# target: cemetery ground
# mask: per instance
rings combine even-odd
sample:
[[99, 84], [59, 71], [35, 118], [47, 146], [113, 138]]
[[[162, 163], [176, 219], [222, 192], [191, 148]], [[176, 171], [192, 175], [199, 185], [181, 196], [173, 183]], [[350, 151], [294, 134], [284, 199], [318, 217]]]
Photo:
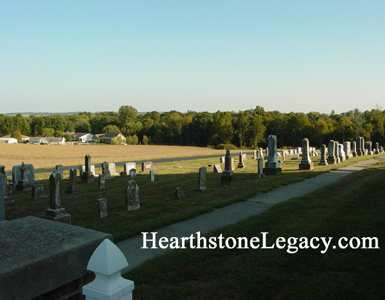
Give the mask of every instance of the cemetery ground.
[[[175, 250], [157, 257], [126, 273], [124, 277], [135, 282], [134, 299], [141, 299], [369, 299], [384, 299], [385, 291], [385, 266], [383, 242], [385, 238], [385, 191], [383, 183], [385, 175], [385, 160], [362, 171], [352, 174], [334, 183], [307, 195], [279, 203], [263, 213], [238, 223], [211, 232], [206, 237], [217, 237], [221, 234], [225, 237], [260, 237], [260, 232], [268, 232], [268, 241], [274, 241], [279, 237], [333, 237], [334, 245], [340, 237], [377, 237], [379, 241], [379, 249], [329, 249], [324, 255], [318, 250], [300, 250], [294, 254], [289, 254], [286, 250], [272, 249], [241, 250], [233, 249], [197, 250], [199, 249]], [[259, 186], [263, 180], [253, 180], [254, 186]], [[300, 180], [299, 174], [293, 171], [291, 175]], [[279, 176], [271, 176], [277, 181]], [[352, 159], [349, 163], [358, 160]]]
[[[129, 178], [114, 177], [110, 180], [106, 180], [106, 189], [99, 191], [97, 175], [94, 183], [86, 184], [78, 180], [81, 193], [75, 194], [63, 193], [69, 182], [69, 172], [65, 170], [62, 182], [62, 205], [71, 216], [72, 225], [83, 227], [112, 234], [116, 243], [124, 239], [138, 235], [143, 231], [152, 231], [167, 225], [191, 218], [203, 213], [212, 211], [216, 208], [223, 207], [235, 202], [244, 201], [253, 196], [296, 182], [304, 180], [335, 168], [345, 166], [374, 156], [364, 156], [350, 159], [337, 165], [318, 166], [320, 157], [314, 157], [313, 161], [317, 167], [311, 171], [298, 171], [299, 160], [291, 160], [289, 155], [285, 162], [280, 164], [284, 172], [277, 176], [267, 176], [263, 178], [258, 178], [256, 160], [245, 160], [245, 168], [234, 170], [238, 182], [232, 186], [220, 186], [220, 180], [221, 174], [213, 172], [213, 168], [207, 165], [219, 163], [219, 158], [215, 158], [169, 163], [160, 163], [153, 165], [156, 171], [155, 182], [150, 181], [149, 172], [140, 173], [138, 165], [136, 181], [139, 187], [140, 209], [127, 212], [124, 191]], [[31, 192], [14, 191], [12, 195], [14, 202], [5, 204], [5, 211], [6, 219], [10, 220], [32, 215], [40, 218], [49, 206], [49, 198], [43, 198], [36, 200], [31, 200]], [[207, 166], [207, 184], [208, 192], [201, 193], [193, 191], [198, 185], [198, 169], [202, 166]], [[108, 218], [99, 219], [98, 202], [99, 198], [106, 198], [108, 207]], [[49, 173], [39, 173], [35, 176], [44, 186], [46, 196], [49, 195]], [[175, 199], [173, 194], [176, 187], [181, 187], [186, 197], [182, 199]], [[100, 165], [96, 165], [96, 173], [101, 174]], [[117, 167], [117, 172], [123, 171], [123, 167]], [[223, 170], [224, 165], [220, 164]]]

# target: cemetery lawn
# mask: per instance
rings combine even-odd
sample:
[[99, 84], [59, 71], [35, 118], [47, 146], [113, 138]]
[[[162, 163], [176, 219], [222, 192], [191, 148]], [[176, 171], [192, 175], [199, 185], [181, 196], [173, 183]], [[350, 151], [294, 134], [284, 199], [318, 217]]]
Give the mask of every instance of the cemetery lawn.
[[[97, 175], [94, 183], [88, 184], [78, 182], [81, 193], [77, 194], [66, 194], [64, 191], [69, 182], [69, 171], [64, 171], [64, 180], [62, 180], [62, 206], [71, 216], [72, 225], [78, 226], [112, 234], [115, 243], [127, 238], [135, 236], [144, 231], [152, 231], [170, 224], [188, 219], [224, 206], [247, 199], [258, 194], [270, 191], [276, 188], [313, 177], [334, 168], [340, 167], [373, 157], [374, 156], [364, 156], [351, 159], [337, 165], [317, 166], [321, 157], [314, 157], [315, 170], [309, 171], [298, 171], [299, 160], [292, 160], [288, 156], [286, 162], [280, 164], [284, 172], [280, 175], [258, 178], [257, 171], [257, 160], [245, 160], [246, 168], [234, 170], [238, 182], [232, 186], [220, 186], [220, 180], [221, 174], [214, 173], [212, 167], [208, 167], [209, 164], [219, 164], [219, 158], [205, 159], [154, 164], [154, 169], [158, 172], [155, 176], [156, 182], [150, 182], [149, 172], [142, 173], [138, 165], [136, 181], [139, 187], [140, 209], [132, 211], [127, 211], [125, 201], [125, 188], [129, 178], [116, 177], [106, 181], [106, 190], [99, 190]], [[31, 191], [25, 192], [13, 190], [14, 203], [5, 203], [6, 220], [10, 220], [30, 216], [42, 217], [49, 206], [49, 198], [42, 198], [38, 200], [31, 200]], [[209, 191], [204, 193], [194, 192], [194, 188], [198, 187], [198, 171], [201, 166], [207, 166], [207, 187]], [[98, 202], [99, 198], [106, 198], [108, 205], [108, 218], [99, 219]], [[44, 185], [45, 195], [49, 197], [49, 173], [36, 174], [36, 178]], [[174, 199], [173, 195], [176, 187], [181, 187], [186, 197], [185, 199]], [[96, 165], [96, 173], [101, 174], [100, 165]], [[117, 167], [117, 172], [123, 171], [123, 167]], [[224, 165], [220, 164], [223, 170]]]
[[199, 250], [193, 249], [172, 251], [146, 262], [137, 268], [125, 273], [124, 277], [135, 282], [134, 299], [141, 299], [302, 299], [383, 299], [385, 294], [385, 255], [383, 243], [385, 239], [385, 191], [383, 182], [385, 177], [385, 160], [378, 164], [348, 176], [337, 182], [305, 196], [289, 200], [276, 205], [259, 215], [230, 226], [211, 232], [208, 236], [218, 237], [221, 233], [224, 237], [261, 237], [261, 232], [268, 232], [268, 245], [272, 244], [278, 237], [333, 237], [332, 244], [336, 245], [340, 237], [378, 237], [380, 249], [329, 249], [324, 255], [319, 252], [324, 249], [312, 250], [300, 250], [294, 254], [287, 253], [287, 249], [258, 250]]

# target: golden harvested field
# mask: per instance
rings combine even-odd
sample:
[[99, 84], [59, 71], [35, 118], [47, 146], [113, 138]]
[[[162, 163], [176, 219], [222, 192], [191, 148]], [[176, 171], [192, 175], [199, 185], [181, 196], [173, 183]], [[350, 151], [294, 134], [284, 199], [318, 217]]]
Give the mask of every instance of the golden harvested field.
[[208, 148], [193, 147], [146, 145], [42, 145], [20, 144], [0, 144], [0, 165], [4, 165], [7, 171], [12, 171], [12, 166], [21, 164], [23, 162], [27, 164], [33, 164], [35, 169], [53, 167], [58, 164], [65, 166], [73, 166], [85, 164], [85, 155], [91, 155], [91, 164], [97, 164], [105, 161], [110, 162], [122, 162], [177, 157], [184, 157], [206, 155], [225, 154], [225, 150], [216, 150]]

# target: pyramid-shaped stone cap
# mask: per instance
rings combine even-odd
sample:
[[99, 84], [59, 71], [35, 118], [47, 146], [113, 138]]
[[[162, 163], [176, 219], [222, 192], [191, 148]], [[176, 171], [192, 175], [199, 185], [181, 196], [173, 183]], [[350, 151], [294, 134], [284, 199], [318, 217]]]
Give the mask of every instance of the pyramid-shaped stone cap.
[[87, 270], [97, 273], [103, 274], [108, 276], [115, 273], [120, 271], [124, 268], [128, 266], [127, 260], [119, 248], [112, 242], [108, 239], [105, 239], [96, 249], [92, 255], [87, 266]]

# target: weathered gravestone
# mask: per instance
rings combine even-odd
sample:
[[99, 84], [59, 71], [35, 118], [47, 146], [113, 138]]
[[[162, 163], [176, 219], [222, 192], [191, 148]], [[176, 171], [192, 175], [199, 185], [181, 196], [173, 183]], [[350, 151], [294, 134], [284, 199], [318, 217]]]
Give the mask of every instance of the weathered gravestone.
[[336, 162], [339, 163], [341, 162], [340, 155], [340, 149], [339, 145], [340, 145], [338, 141], [335, 141], [335, 148]]
[[326, 146], [327, 145], [323, 144], [321, 146], [321, 158], [319, 164], [320, 165], [328, 165], [328, 163], [326, 157]]
[[123, 167], [124, 169], [121, 173], [120, 171], [120, 176], [123, 177], [127, 177], [129, 175], [129, 171], [132, 169], [135, 169], [136, 171], [136, 163], [134, 162], [130, 162], [128, 163], [124, 163]]
[[365, 152], [363, 148], [363, 138], [361, 137], [357, 137], [356, 141], [357, 147], [357, 156], [360, 156], [365, 155]]
[[[85, 171], [85, 166], [83, 165], [81, 166], [79, 166], [79, 177], [81, 178], [83, 174]], [[95, 176], [96, 174], [95, 169], [95, 165], [92, 165], [90, 166], [91, 174]]]
[[340, 144], [339, 142], [338, 147], [338, 155], [340, 162], [342, 162], [346, 160], [346, 155], [345, 153], [343, 144]]
[[309, 140], [306, 138], [305, 137], [302, 141], [302, 159], [300, 164], [299, 165], [299, 170], [310, 170], [314, 169], [314, 163], [311, 161], [309, 149]]
[[114, 163], [108, 163], [108, 168], [110, 172], [110, 175], [113, 176], [117, 176], [118, 174], [116, 171], [116, 164]]
[[32, 198], [33, 200], [37, 200], [43, 197], [44, 197], [44, 188], [43, 184], [34, 184], [32, 187]]
[[225, 156], [221, 156], [220, 159], [220, 163], [224, 163], [225, 161]]
[[0, 172], [3, 176], [3, 178], [0, 182], [3, 186], [4, 196], [5, 203], [7, 203], [14, 202], [12, 198], [13, 197], [8, 196], [8, 193], [11, 193], [11, 192], [9, 192], [9, 188], [12, 192], [12, 188], [11, 186], [8, 186], [8, 182], [7, 177], [5, 170], [5, 166], [1, 165], [0, 168]]
[[50, 208], [46, 209], [46, 214], [42, 217], [50, 220], [71, 224], [71, 216], [65, 212], [65, 209], [61, 207], [61, 175], [54, 171], [51, 175], [49, 179], [50, 183]]
[[[0, 222], [5, 221], [5, 201], [4, 186], [2, 183], [0, 186]], [[3, 182], [4, 175], [0, 173], [0, 181]]]
[[352, 144], [352, 153], [353, 157], [356, 157], [357, 155], [357, 145], [356, 141], [353, 141]]
[[139, 187], [134, 180], [129, 180], [125, 189], [125, 194], [127, 211], [139, 209], [140, 208], [139, 193]]
[[344, 150], [346, 158], [347, 159], [352, 158], [353, 156], [351, 152], [351, 145], [350, 141], [347, 141], [343, 143]]
[[129, 180], [135, 180], [136, 178], [136, 169], [130, 169], [129, 172]]
[[92, 174], [91, 169], [91, 159], [89, 155], [86, 155], [85, 158], [85, 170], [81, 176], [82, 182], [87, 183], [93, 183], [94, 181], [94, 174]]
[[104, 174], [99, 174], [99, 178], [98, 182], [99, 190], [105, 189], [105, 178]]
[[27, 182], [27, 184], [33, 185], [31, 184], [39, 183], [39, 181], [35, 180], [35, 177], [34, 168], [32, 164], [26, 164], [25, 165], [23, 161], [22, 165], [17, 165], [12, 167], [12, 178], [13, 186], [15, 186], [17, 185], [19, 180], [21, 177], [21, 169], [24, 164], [25, 171], [25, 174]]
[[154, 170], [150, 170], [150, 181], [153, 182], [155, 181], [155, 171]]
[[369, 155], [373, 155], [372, 144], [372, 142], [371, 141], [367, 141], [366, 144], [365, 149], [367, 150], [367, 154]]
[[327, 160], [328, 164], [335, 164], [337, 163], [335, 149], [335, 141], [331, 140], [330, 140], [328, 146], [328, 158]]
[[222, 173], [222, 170], [220, 165], [218, 164], [214, 164], [213, 167], [213, 171], [216, 173]]
[[102, 218], [106, 218], [108, 216], [107, 207], [107, 202], [106, 198], [100, 198], [102, 199], [98, 199], [99, 211], [99, 217]]
[[185, 197], [184, 192], [183, 194], [183, 189], [181, 187], [177, 187], [174, 192], [174, 198], [177, 199], [184, 199]]
[[79, 193], [80, 191], [80, 189], [78, 185], [77, 184], [77, 173], [76, 169], [72, 168], [74, 169], [70, 169], [69, 174], [70, 174], [69, 179], [69, 184], [66, 188], [65, 193]]
[[16, 189], [22, 191], [30, 190], [32, 188], [31, 185], [32, 184], [28, 184], [27, 171], [26, 167], [24, 163], [25, 162], [23, 162], [20, 169], [20, 177], [16, 186]]
[[209, 189], [206, 188], [206, 178], [207, 172], [206, 167], [200, 167], [199, 169], [198, 186], [198, 187], [194, 189], [194, 191], [199, 192], [205, 192], [209, 190]]
[[233, 160], [232, 160], [229, 148], [227, 148], [225, 158], [225, 169], [222, 174], [221, 179], [221, 185], [232, 185], [236, 183], [236, 178], [234, 174], [233, 173]]
[[264, 161], [263, 157], [259, 157], [258, 160], [258, 178], [265, 177], [265, 174], [263, 172], [263, 165]]
[[268, 160], [265, 164], [265, 168], [263, 169], [263, 173], [267, 175], [273, 175], [280, 174], [283, 170], [279, 167], [279, 163], [277, 159], [277, 139], [276, 135], [269, 135], [268, 140]]
[[244, 161], [244, 157], [242, 153], [242, 150], [239, 155], [239, 159], [238, 166], [236, 167], [240, 168], [244, 168], [245, 166]]
[[253, 149], [253, 154], [252, 159], [256, 160], [257, 158], [257, 153], [256, 152], [258, 151], [254, 150]]
[[374, 154], [379, 154], [380, 152], [379, 144], [380, 143], [376, 142], [376, 148], [374, 150]]
[[142, 172], [149, 171], [153, 169], [153, 163], [150, 161], [146, 161], [148, 162], [143, 162], [142, 165]]
[[101, 165], [102, 170], [102, 174], [104, 175], [105, 180], [113, 179], [113, 177], [111, 175], [108, 162], [103, 162]]
[[63, 165], [56, 165], [55, 167], [55, 171], [59, 173], [60, 173], [62, 179], [64, 178], [63, 169]]

